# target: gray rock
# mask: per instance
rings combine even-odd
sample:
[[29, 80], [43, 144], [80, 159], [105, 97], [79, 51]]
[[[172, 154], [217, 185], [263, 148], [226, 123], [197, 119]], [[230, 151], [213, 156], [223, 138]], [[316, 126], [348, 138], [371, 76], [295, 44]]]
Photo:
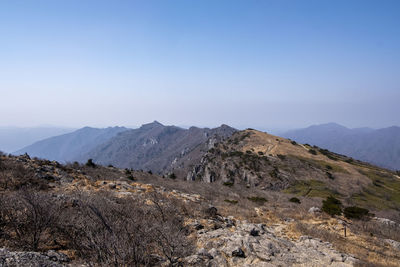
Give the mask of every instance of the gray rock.
[[[207, 249], [198, 251], [197, 256], [201, 258], [201, 263], [197, 262], [194, 256], [191, 260], [194, 264], [186, 264], [189, 266], [280, 266], [327, 266], [346, 267], [353, 266], [356, 260], [353, 256], [340, 253], [332, 248], [331, 244], [308, 236], [302, 236], [296, 241], [289, 240], [279, 236], [279, 229], [282, 225], [276, 225], [267, 227], [263, 224], [254, 224], [240, 221], [236, 221], [236, 226], [228, 228], [226, 225], [220, 229], [207, 231], [198, 236], [198, 245]], [[252, 230], [257, 231], [259, 235], [255, 236], [250, 234]], [[210, 260], [208, 255], [213, 256]]]
[[240, 248], [235, 249], [237, 250], [232, 251], [232, 256], [235, 257], [245, 258], [246, 257], [245, 252]]
[[250, 235], [253, 236], [259, 236], [260, 234], [259, 230], [258, 230], [254, 228], [250, 231]]
[[320, 213], [321, 211], [321, 209], [317, 207], [312, 207], [307, 211], [310, 213]]
[[389, 226], [396, 227], [397, 225], [397, 223], [393, 221], [386, 218], [382, 218], [374, 217], [373, 219], [377, 221], [379, 223]]
[[65, 254], [57, 252], [51, 250], [47, 252], [43, 253], [33, 252], [20, 252], [10, 251], [4, 248], [0, 250], [0, 267], [26, 267], [24, 266], [30, 267], [34, 267], [38, 266], [43, 267], [58, 267], [65, 266], [70, 260]]
[[400, 242], [390, 239], [385, 239], [385, 242], [392, 246], [394, 248], [398, 250], [400, 250]]

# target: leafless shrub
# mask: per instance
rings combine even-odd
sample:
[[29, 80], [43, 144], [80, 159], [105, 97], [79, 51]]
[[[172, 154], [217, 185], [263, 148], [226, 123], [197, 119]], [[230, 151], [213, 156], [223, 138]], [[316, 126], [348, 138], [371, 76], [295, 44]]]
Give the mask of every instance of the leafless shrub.
[[326, 242], [335, 243], [340, 239], [340, 236], [325, 229], [311, 225], [305, 224], [306, 223], [297, 222], [295, 226], [298, 231], [305, 235], [312, 236], [310, 237], [318, 238]]
[[6, 200], [3, 194], [0, 194], [0, 240], [4, 239], [2, 238], [7, 238], [6, 229], [5, 230], [6, 224], [6, 210], [7, 212], [6, 205]]
[[194, 249], [192, 241], [187, 237], [188, 233], [187, 229], [184, 225], [183, 217], [181, 216], [181, 212], [178, 207], [177, 203], [172, 200], [168, 199], [157, 193], [153, 193], [151, 197], [150, 213], [153, 217], [151, 229], [154, 240], [157, 244], [163, 255], [167, 258], [170, 265], [171, 266], [179, 261], [179, 259], [190, 254]]
[[153, 195], [150, 206], [141, 200], [130, 198], [117, 198], [107, 193], [103, 192], [99, 194], [90, 194], [86, 193], [74, 196], [72, 203], [63, 214], [63, 231], [71, 246], [79, 253], [80, 257], [104, 266], [145, 266], [153, 264], [154, 254], [162, 255], [172, 264], [178, 261], [180, 257], [188, 255], [191, 251], [191, 242], [186, 236], [182, 217], [176, 207], [167, 199], [158, 195]]
[[65, 166], [67, 169], [79, 171], [88, 176], [94, 181], [99, 180], [120, 180], [126, 178], [128, 181], [126, 173], [125, 175], [121, 170], [111, 167], [105, 167], [97, 164], [95, 168], [76, 162], [72, 162], [74, 163], [67, 163]]
[[357, 267], [386, 267], [386, 265], [381, 264], [371, 263], [363, 261], [357, 261], [354, 266]]
[[33, 170], [25, 167], [22, 163], [11, 160], [10, 161], [10, 157], [5, 159], [1, 159], [0, 176], [0, 189], [7, 190], [12, 190], [10, 191], [18, 190], [24, 187], [35, 188], [42, 190], [49, 188], [45, 181], [35, 178], [35, 174]]
[[9, 239], [15, 247], [25, 249], [36, 251], [40, 250], [41, 246], [46, 243], [52, 234], [57, 224], [57, 218], [60, 212], [59, 205], [48, 194], [22, 190], [21, 190], [11, 194], [2, 196], [1, 211], [1, 223], [3, 231], [8, 230], [8, 235]]
[[146, 225], [145, 220], [145, 215], [136, 201], [130, 201], [122, 199], [114, 199], [111, 195], [104, 193], [98, 194], [82, 194], [74, 196], [71, 202], [72, 204], [63, 215], [63, 231], [70, 244], [80, 255], [80, 257], [105, 266], [113, 265], [116, 266], [129, 266], [148, 265], [149, 261], [149, 254], [147, 250], [152, 248], [149, 243], [147, 227], [141, 227]]
[[389, 224], [380, 223], [373, 220], [360, 220], [358, 221], [353, 221], [353, 222], [350, 227], [353, 232], [358, 233], [365, 233], [374, 236], [386, 239], [391, 239], [400, 242], [400, 228], [398, 224], [391, 225]]
[[4, 161], [1, 157], [1, 153], [2, 153], [0, 150], [0, 170], [1, 172], [4, 168], [4, 162], [2, 161]]

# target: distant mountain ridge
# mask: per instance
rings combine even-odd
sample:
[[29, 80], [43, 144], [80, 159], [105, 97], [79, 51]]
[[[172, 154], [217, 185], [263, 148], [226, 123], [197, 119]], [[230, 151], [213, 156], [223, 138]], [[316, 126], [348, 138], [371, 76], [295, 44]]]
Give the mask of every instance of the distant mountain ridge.
[[204, 153], [211, 147], [213, 143], [228, 137], [232, 135], [237, 130], [226, 125], [222, 125], [214, 129], [192, 127], [185, 129], [174, 126], [165, 126], [155, 120], [153, 123], [145, 124], [139, 128], [126, 131], [116, 136], [85, 154], [78, 160], [82, 162], [90, 158], [99, 164], [106, 165], [110, 164], [122, 168], [128, 168], [150, 170], [154, 172], [165, 173], [176, 169], [180, 170], [195, 160], [200, 160], [202, 153]]
[[13, 153], [17, 155], [27, 153], [31, 156], [62, 162], [74, 161], [88, 151], [120, 133], [129, 129], [122, 127], [110, 127], [102, 129], [89, 127], [85, 127], [70, 133], [45, 139], [23, 148]]
[[42, 140], [13, 153], [17, 155], [27, 153], [31, 156], [58, 161], [63, 163], [76, 161], [84, 163], [91, 158], [96, 164], [111, 165], [122, 168], [139, 169], [165, 174], [173, 173], [179, 176], [186, 177], [187, 170], [197, 163], [209, 149], [216, 143], [229, 137], [238, 130], [226, 125], [211, 129], [194, 127], [186, 129], [175, 126], [167, 126], [155, 121], [134, 129], [130, 129], [122, 127], [112, 127], [101, 129], [85, 127], [70, 133]]
[[392, 169], [400, 169], [400, 127], [394, 126], [381, 129], [360, 128], [350, 129], [335, 123], [329, 123], [327, 124], [315, 125], [302, 129], [290, 131], [282, 134], [282, 137], [289, 138], [301, 143], [307, 143], [331, 150], [331, 151], [349, 156], [356, 159], [372, 163], [384, 167]]
[[77, 129], [70, 128], [56, 127], [48, 126], [44, 127], [28, 127], [24, 128], [18, 127], [0, 127], [0, 151], [10, 153], [32, 144], [37, 141], [41, 140], [55, 136], [72, 132]]

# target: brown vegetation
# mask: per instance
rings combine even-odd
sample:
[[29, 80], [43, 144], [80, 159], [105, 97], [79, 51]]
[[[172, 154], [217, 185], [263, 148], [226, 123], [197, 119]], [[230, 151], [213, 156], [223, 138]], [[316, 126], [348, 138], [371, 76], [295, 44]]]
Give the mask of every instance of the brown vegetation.
[[40, 251], [50, 249], [60, 249], [69, 251], [83, 261], [96, 263], [103, 266], [142, 266], [153, 265], [162, 258], [166, 258], [171, 266], [177, 262], [183, 257], [191, 254], [193, 249], [193, 239], [189, 237], [189, 233], [184, 223], [185, 217], [190, 215], [185, 207], [158, 193], [153, 192], [149, 198], [140, 200], [132, 197], [119, 198], [108, 192], [79, 192], [57, 195], [41, 191], [36, 192], [23, 190], [19, 190], [9, 193], [1, 193], [0, 198], [0, 244], [17, 250]]

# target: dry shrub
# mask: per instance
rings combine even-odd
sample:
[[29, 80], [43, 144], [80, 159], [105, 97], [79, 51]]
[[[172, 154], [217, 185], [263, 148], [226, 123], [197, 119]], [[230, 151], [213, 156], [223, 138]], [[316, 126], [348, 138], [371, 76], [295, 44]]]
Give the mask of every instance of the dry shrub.
[[21, 190], [10, 194], [1, 196], [0, 221], [0, 225], [3, 234], [14, 248], [37, 251], [43, 248], [44, 244], [48, 243], [56, 228], [59, 214], [60, 212], [60, 207], [57, 202], [53, 200], [49, 194], [23, 190]]
[[25, 187], [33, 189], [33, 188], [43, 190], [48, 188], [47, 182], [36, 178], [33, 170], [25, 167], [23, 163], [14, 161], [9, 158], [1, 158], [0, 175], [0, 189], [4, 191], [4, 190], [8, 190], [12, 191], [21, 189]]
[[162, 253], [168, 260], [171, 265], [177, 262], [180, 258], [188, 255], [194, 251], [194, 243], [187, 236], [189, 233], [188, 229], [184, 226], [184, 218], [180, 215], [181, 213], [176, 201], [168, 199], [157, 193], [153, 193], [150, 200], [153, 204], [148, 207], [152, 218], [147, 222], [153, 225], [150, 228], [153, 240], [158, 244], [158, 249], [162, 251]]
[[180, 210], [168, 199], [155, 193], [147, 204], [142, 200], [130, 198], [116, 198], [107, 193], [103, 192], [98, 194], [81, 194], [75, 196], [69, 211], [65, 213], [63, 229], [65, 233], [65, 237], [69, 239], [70, 245], [78, 252], [80, 257], [103, 266], [113, 265], [118, 266], [124, 266], [153, 265], [160, 256], [166, 259], [171, 265], [177, 262], [181, 258], [192, 253], [193, 246], [192, 242], [187, 236]]
[[350, 227], [353, 232], [359, 234], [369, 234], [369, 235], [384, 239], [391, 239], [400, 242], [400, 229], [399, 224], [395, 224], [391, 225], [391, 224], [380, 223], [374, 220], [355, 220]]
[[190, 255], [194, 250], [193, 240], [188, 237], [188, 231], [185, 226], [183, 214], [188, 212], [182, 205], [159, 194], [154, 193], [149, 199], [136, 199], [129, 197], [119, 198], [108, 192], [87, 192], [81, 193], [52, 195], [44, 192], [20, 191], [0, 195], [0, 246], [7, 246], [19, 250], [39, 251], [51, 248], [75, 251], [75, 255], [86, 262], [99, 266], [148, 266], [164, 260], [171, 265], [175, 264], [183, 257]]
[[64, 238], [69, 241], [69, 247], [75, 249], [81, 258], [91, 262], [95, 262], [101, 265], [136, 265], [140, 264], [147, 265], [148, 261], [146, 250], [149, 245], [147, 228], [140, 225], [145, 225], [143, 211], [138, 207], [136, 202], [132, 202], [121, 199], [114, 199], [106, 193], [100, 194], [83, 194], [75, 195], [71, 200], [70, 205], [63, 214], [63, 222], [61, 228], [64, 234]]
[[312, 236], [310, 237], [318, 238], [326, 242], [334, 243], [338, 242], [341, 238], [340, 236], [325, 229], [319, 227], [315, 227], [315, 225], [311, 225], [300, 222], [296, 222], [295, 226], [298, 231], [305, 235]]

